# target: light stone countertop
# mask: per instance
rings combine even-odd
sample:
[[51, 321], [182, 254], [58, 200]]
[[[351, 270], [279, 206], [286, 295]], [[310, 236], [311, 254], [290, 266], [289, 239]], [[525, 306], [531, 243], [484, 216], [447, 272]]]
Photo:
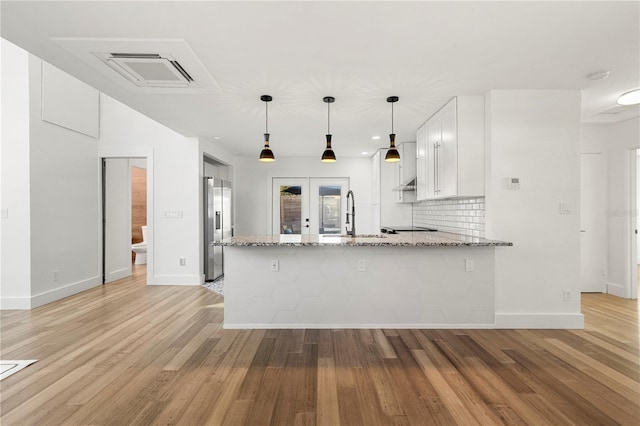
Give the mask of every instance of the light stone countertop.
[[284, 246], [297, 247], [310, 246], [314, 247], [323, 246], [381, 246], [388, 247], [392, 246], [405, 247], [466, 247], [471, 246], [475, 247], [484, 246], [513, 246], [511, 242], [500, 241], [441, 232], [404, 232], [395, 234], [358, 235], [354, 238], [342, 235], [293, 235], [289, 234], [277, 235], [241, 235], [211, 243], [211, 245], [218, 246], [241, 247], [267, 247]]

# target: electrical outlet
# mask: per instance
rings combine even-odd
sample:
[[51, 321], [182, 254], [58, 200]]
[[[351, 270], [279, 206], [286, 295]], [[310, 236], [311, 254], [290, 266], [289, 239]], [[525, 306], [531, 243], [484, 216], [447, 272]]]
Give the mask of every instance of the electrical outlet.
[[54, 281], [58, 281], [59, 277], [59, 274], [58, 270], [53, 270], [52, 273], [52, 280]]
[[563, 298], [564, 302], [571, 302], [572, 300], [572, 293], [571, 289], [565, 289], [563, 292]]
[[279, 271], [279, 260], [272, 260], [271, 263], [271, 271], [275, 272]]
[[185, 266], [186, 264], [186, 258], [182, 257], [179, 259], [180, 265], [181, 266]]
[[465, 271], [467, 272], [471, 272], [475, 271], [475, 267], [474, 260], [472, 259], [465, 259]]
[[357, 268], [358, 272], [362, 272], [366, 271], [366, 260], [362, 259], [361, 258], [358, 262]]

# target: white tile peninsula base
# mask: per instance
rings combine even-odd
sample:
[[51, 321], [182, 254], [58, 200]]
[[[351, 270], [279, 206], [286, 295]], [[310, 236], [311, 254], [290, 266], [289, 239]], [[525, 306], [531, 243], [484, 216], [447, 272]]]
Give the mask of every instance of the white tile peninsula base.
[[[494, 288], [494, 247], [333, 247], [329, 246], [311, 247], [270, 247], [225, 247], [225, 310], [224, 327], [230, 329], [277, 328], [491, 328], [495, 327]], [[467, 260], [473, 260], [473, 271], [466, 272]], [[272, 271], [273, 260], [278, 260], [278, 271]]]

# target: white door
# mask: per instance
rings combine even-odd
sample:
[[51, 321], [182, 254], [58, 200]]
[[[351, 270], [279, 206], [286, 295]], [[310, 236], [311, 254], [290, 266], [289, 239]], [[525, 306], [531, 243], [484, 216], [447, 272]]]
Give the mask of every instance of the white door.
[[601, 153], [581, 154], [581, 203], [580, 207], [581, 235], [581, 292], [606, 292], [605, 276], [606, 254], [606, 228], [605, 205], [605, 179], [603, 167], [603, 158]]
[[345, 234], [346, 208], [346, 195], [349, 189], [349, 182], [347, 178], [310, 178], [310, 234]]
[[426, 170], [427, 174], [426, 180], [427, 188], [427, 198], [438, 197], [439, 172], [438, 168], [439, 164], [438, 157], [438, 150], [441, 143], [441, 114], [439, 112], [427, 122], [427, 166]]
[[103, 198], [104, 206], [103, 229], [104, 235], [103, 252], [104, 284], [132, 275], [131, 246], [131, 196], [130, 163], [128, 158], [105, 158], [103, 162], [103, 172], [104, 188]]
[[349, 188], [349, 180], [345, 178], [273, 178], [273, 208], [272, 212], [273, 224], [273, 234], [292, 234], [296, 235], [321, 234], [343, 234], [346, 215], [346, 194]]
[[428, 146], [427, 137], [428, 127], [426, 123], [417, 130], [416, 139], [416, 197], [418, 201], [427, 199], [433, 193], [429, 193], [428, 182]]
[[[441, 141], [438, 150], [438, 180], [437, 195], [440, 197], [449, 197], [457, 195], [457, 179], [458, 173], [457, 166], [457, 145], [456, 100], [454, 99], [447, 104], [441, 111]], [[482, 162], [482, 159], [477, 160]]]

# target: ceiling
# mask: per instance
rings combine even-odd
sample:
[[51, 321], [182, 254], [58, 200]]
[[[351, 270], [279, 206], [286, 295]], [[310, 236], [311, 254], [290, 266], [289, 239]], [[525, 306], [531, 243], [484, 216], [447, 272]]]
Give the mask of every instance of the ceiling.
[[[258, 156], [265, 124], [263, 94], [274, 96], [268, 108], [272, 148], [277, 156], [321, 156], [327, 125], [327, 106], [321, 99], [327, 95], [337, 98], [331, 106], [331, 132], [338, 161], [345, 156], [362, 156], [388, 144], [392, 111], [385, 98], [396, 94], [400, 99], [395, 106], [396, 141], [415, 140], [415, 129], [454, 95], [481, 94], [491, 89], [582, 89], [582, 117], [585, 122], [604, 123], [621, 121], [640, 115], [639, 107], [619, 108], [615, 102], [620, 93], [640, 87], [640, 2], [477, 2], [345, 2], [139, 1], [115, 2], [73, 1], [69, 2], [1, 1], [1, 33], [4, 38], [185, 136], [198, 136], [219, 144], [233, 154]], [[130, 46], [170, 50], [181, 44], [189, 63], [202, 68], [212, 82], [199, 90], [137, 88], [90, 53], [106, 48], [111, 42], [124, 51]], [[587, 75], [609, 69], [609, 79], [591, 82]]]

